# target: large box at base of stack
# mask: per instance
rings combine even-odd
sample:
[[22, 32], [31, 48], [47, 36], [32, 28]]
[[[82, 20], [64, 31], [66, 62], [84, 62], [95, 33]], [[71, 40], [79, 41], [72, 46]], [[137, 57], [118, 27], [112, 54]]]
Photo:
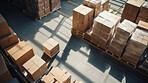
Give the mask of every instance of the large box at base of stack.
[[85, 32], [93, 23], [93, 9], [90, 8], [82, 5], [79, 6], [73, 10], [73, 26], [72, 24], [73, 27], [71, 28], [77, 30], [81, 32]]
[[140, 29], [136, 29], [131, 38], [129, 44], [128, 44], [126, 49], [122, 57], [122, 59], [123, 59], [128, 62], [136, 66], [138, 63], [140, 58], [145, 50], [148, 46], [148, 32], [145, 31]]
[[111, 53], [113, 53], [118, 56], [120, 57], [129, 39], [132, 34], [135, 30], [137, 26], [136, 24], [132, 22], [125, 19], [120, 25], [119, 23], [119, 25], [116, 32], [115, 36], [111, 42], [108, 49]]
[[91, 40], [94, 44], [98, 45], [102, 48], [104, 48], [104, 49], [108, 47], [108, 45], [115, 33], [117, 25], [119, 24], [121, 17], [117, 16], [106, 11], [104, 11], [100, 13], [94, 20], [93, 28], [91, 36]]

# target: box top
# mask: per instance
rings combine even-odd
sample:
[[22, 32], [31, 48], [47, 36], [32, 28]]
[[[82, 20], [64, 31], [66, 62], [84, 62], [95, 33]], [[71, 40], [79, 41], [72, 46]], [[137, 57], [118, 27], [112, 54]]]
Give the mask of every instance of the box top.
[[27, 71], [28, 69], [28, 72], [32, 74], [38, 70], [41, 66], [45, 64], [45, 61], [42, 59], [37, 55], [34, 56], [29, 60], [25, 63], [24, 62], [23, 66]]
[[6, 22], [6, 21], [2, 15], [0, 13], [0, 23], [5, 22]]
[[116, 24], [120, 21], [121, 17], [108, 12], [108, 10], [107, 12], [106, 10], [102, 12], [98, 15], [101, 17], [108, 20], [114, 24]]
[[72, 10], [78, 12], [81, 14], [85, 15], [94, 10], [86, 6], [82, 5], [81, 5], [76, 8]]
[[41, 80], [42, 81], [46, 83], [53, 83], [50, 81], [54, 81], [54, 77], [50, 72], [48, 75], [44, 75]]
[[50, 50], [52, 49], [59, 44], [58, 42], [51, 38], [49, 39], [42, 44], [44, 46]]
[[137, 26], [138, 25], [130, 21], [125, 19], [118, 27], [118, 28], [123, 30], [129, 33], [132, 33], [136, 28]]
[[138, 24], [138, 28], [145, 30], [147, 30], [148, 32], [148, 23], [140, 20]]
[[8, 71], [7, 67], [4, 60], [3, 56], [0, 54], [0, 62], [1, 60], [0, 65], [0, 75], [1, 75], [7, 71]]
[[127, 3], [138, 7], [142, 7], [141, 6], [144, 2], [144, 0], [128, 0]]

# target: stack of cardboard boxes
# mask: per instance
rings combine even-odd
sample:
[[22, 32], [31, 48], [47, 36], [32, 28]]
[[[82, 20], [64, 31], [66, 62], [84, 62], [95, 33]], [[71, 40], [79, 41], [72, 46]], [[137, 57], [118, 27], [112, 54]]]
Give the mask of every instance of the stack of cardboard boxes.
[[100, 13], [94, 20], [93, 28], [91, 36], [91, 40], [94, 44], [98, 45], [103, 48], [104, 48], [104, 49], [108, 47], [109, 46], [107, 46], [110, 41], [114, 35], [116, 30], [116, 28], [119, 23], [121, 18], [120, 17], [110, 13], [106, 11], [104, 11]]
[[90, 28], [90, 27], [93, 23], [93, 9], [90, 8], [82, 5], [79, 6], [73, 10], [73, 23], [72, 27], [73, 25], [72, 29], [76, 30], [83, 33], [89, 28]]
[[148, 22], [148, 2], [145, 2], [140, 9], [139, 15], [138, 16], [136, 20], [136, 24], [137, 23], [141, 20], [147, 22]]
[[50, 9], [53, 13], [56, 9], [57, 11], [60, 7], [61, 9], [61, 1], [59, 0], [50, 0]]
[[4, 59], [2, 55], [0, 53], [0, 82], [3, 83], [7, 83], [10, 79], [11, 81], [12, 77], [7, 67]]
[[113, 53], [118, 56], [120, 57], [127, 43], [127, 42], [131, 35], [135, 30], [137, 26], [136, 24], [132, 22], [125, 19], [121, 24], [120, 23], [117, 29], [117, 31], [115, 35], [115, 36], [111, 42], [108, 49], [111, 53]]
[[38, 16], [39, 20], [40, 19], [45, 16], [46, 16], [50, 13], [50, 9], [49, 0], [35, 0], [35, 5], [37, 10]]
[[0, 28], [1, 26], [0, 35], [0, 46], [3, 50], [4, 49], [10, 46], [19, 42], [19, 40], [16, 34], [8, 25], [6, 21], [0, 13]]
[[133, 22], [137, 21], [136, 20], [136, 18], [140, 9], [140, 8], [144, 2], [144, 0], [128, 0], [126, 4], [125, 3], [125, 8], [124, 8], [121, 18], [122, 16], [122, 22], [124, 18], [125, 19], [132, 21]]
[[64, 70], [66, 69], [61, 70], [57, 67], [56, 67], [52, 68], [52, 69], [48, 74], [43, 76], [41, 80], [42, 82], [43, 83], [71, 83], [71, 74], [66, 72], [68, 71]]
[[148, 45], [148, 32], [144, 30], [138, 29], [136, 29], [131, 38], [129, 44], [128, 44], [126, 49], [122, 57], [122, 59], [123, 59], [128, 62], [136, 66], [139, 61], [140, 58], [143, 53], [146, 49]]
[[93, 9], [94, 13], [94, 19], [101, 11], [101, 0], [83, 0], [83, 5], [87, 6]]

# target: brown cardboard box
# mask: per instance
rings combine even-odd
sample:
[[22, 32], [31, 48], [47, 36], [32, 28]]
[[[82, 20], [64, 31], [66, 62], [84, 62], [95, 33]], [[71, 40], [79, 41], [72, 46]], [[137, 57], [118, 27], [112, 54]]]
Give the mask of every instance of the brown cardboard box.
[[128, 44], [126, 49], [122, 57], [122, 59], [123, 59], [132, 64], [136, 66], [139, 61], [140, 58], [146, 48], [147, 48], [148, 44], [148, 32], [140, 29], [136, 29], [131, 38], [129, 44]]
[[0, 28], [1, 26], [0, 33], [0, 38], [7, 36], [11, 34], [9, 27], [6, 21], [2, 15], [0, 13]]
[[0, 39], [0, 46], [3, 50], [4, 49], [14, 44], [19, 42], [19, 40], [15, 32], [10, 28], [9, 28], [11, 32], [10, 31], [11, 34], [7, 36]]
[[2, 55], [0, 53], [0, 82], [3, 83], [7, 83], [10, 79], [11, 81], [12, 77], [7, 67], [4, 59]]
[[143, 29], [148, 31], [148, 23], [143, 21], [139, 21], [138, 26], [138, 28]]
[[16, 45], [7, 51], [7, 52], [14, 61], [18, 66], [19, 67], [22, 72], [23, 70], [25, 69], [21, 66], [32, 57], [34, 56], [33, 50], [32, 47], [31, 47], [24, 41], [22, 41], [20, 42]]
[[120, 57], [122, 52], [123, 52], [124, 49], [126, 44], [127, 43], [129, 38], [131, 35], [135, 30], [137, 26], [136, 24], [132, 22], [125, 19], [122, 23], [118, 26], [117, 31], [115, 36], [111, 42], [109, 47], [109, 51], [114, 54]]
[[45, 6], [44, 8], [44, 2], [39, 2], [41, 3], [37, 3], [35, 4], [38, 11], [40, 11], [44, 10]]
[[133, 22], [135, 21], [138, 14], [139, 10], [141, 6], [144, 2], [144, 0], [128, 0], [126, 4], [125, 3], [125, 8], [124, 9], [121, 17], [125, 19], [129, 20]]
[[43, 83], [52, 83], [56, 82], [55, 78], [54, 77], [50, 72], [48, 75], [44, 75], [41, 80], [42, 82]]
[[69, 73], [64, 74], [59, 80], [58, 79], [59, 83], [71, 83], [71, 74]]
[[90, 41], [91, 39], [92, 27], [89, 27], [91, 28], [87, 30], [84, 35], [84, 38]]
[[51, 38], [49, 39], [45, 42], [42, 44], [42, 46], [44, 50], [45, 54], [46, 53], [51, 59], [55, 53], [59, 51], [59, 43], [54, 40], [54, 39]]
[[26, 70], [31, 77], [35, 80], [41, 76], [47, 69], [47, 67], [45, 61], [41, 59], [38, 55], [36, 55], [34, 56], [26, 62], [23, 64], [24, 69]]
[[73, 9], [73, 28], [81, 32], [85, 32], [90, 26], [91, 28], [91, 26], [93, 22], [92, 18], [93, 20], [93, 9], [90, 8], [82, 5], [78, 6], [77, 8]]
[[44, 7], [46, 8], [50, 8], [49, 4], [49, 0], [44, 0]]
[[147, 15], [148, 11], [148, 2], [145, 2], [140, 9], [140, 11], [137, 17], [136, 22], [137, 23], [141, 20], [146, 22], [148, 18], [148, 13]]

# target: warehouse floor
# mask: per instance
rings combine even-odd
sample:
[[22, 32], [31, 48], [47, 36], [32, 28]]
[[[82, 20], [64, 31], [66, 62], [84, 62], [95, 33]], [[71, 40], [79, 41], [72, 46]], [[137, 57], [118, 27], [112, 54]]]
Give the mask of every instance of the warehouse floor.
[[[78, 5], [82, 4], [83, 0], [72, 0], [70, 1], [62, 0], [61, 3], [62, 8], [59, 10], [55, 12], [40, 20], [36, 21], [24, 14], [14, 6], [10, 3], [9, 3], [5, 0], [2, 2], [4, 3], [0, 3], [0, 11], [7, 21], [9, 25], [17, 34], [20, 39], [21, 40], [25, 40], [28, 44], [32, 46], [35, 53], [36, 54], [42, 57], [47, 63], [48, 67], [55, 66], [53, 67], [57, 66], [61, 68], [59, 69], [65, 69], [72, 74], [72, 81], [76, 80], [88, 83], [140, 83], [144, 83], [148, 82], [147, 77], [145, 77], [141, 74], [135, 71], [114, 59], [101, 51], [92, 46], [80, 39], [76, 37], [71, 35], [72, 19], [71, 20], [72, 13], [72, 9], [76, 8]], [[44, 42], [50, 38], [52, 38], [59, 42], [60, 46], [60, 50], [59, 54], [52, 59], [50, 59], [47, 55], [43, 53], [42, 44]], [[111, 0], [111, 7], [114, 11], [114, 14], [120, 15], [123, 9], [123, 4], [127, 1], [121, 0]]]

